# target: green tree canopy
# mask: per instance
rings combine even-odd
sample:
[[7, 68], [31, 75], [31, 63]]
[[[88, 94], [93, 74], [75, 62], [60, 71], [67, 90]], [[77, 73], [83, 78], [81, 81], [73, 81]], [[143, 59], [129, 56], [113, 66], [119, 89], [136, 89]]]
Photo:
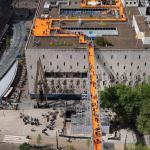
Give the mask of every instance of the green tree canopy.
[[[149, 114], [150, 104], [150, 84], [148, 83], [144, 83], [146, 84], [140, 84], [133, 88], [122, 84], [118, 84], [108, 88], [105, 88], [104, 91], [100, 92], [101, 102], [101, 107], [104, 108], [111, 108], [114, 113], [115, 111], [117, 120], [121, 125], [136, 128], [141, 132], [144, 133], [144, 134], [149, 132], [150, 128], [150, 118]], [[145, 120], [145, 124], [144, 122]]]
[[24, 143], [20, 145], [19, 148], [21, 150], [30, 150], [31, 149], [31, 145], [27, 143]]
[[137, 127], [138, 131], [140, 131], [142, 133], [146, 134], [150, 134], [150, 99], [145, 99], [147, 100], [144, 100], [140, 108], [140, 112], [138, 116], [137, 117]]

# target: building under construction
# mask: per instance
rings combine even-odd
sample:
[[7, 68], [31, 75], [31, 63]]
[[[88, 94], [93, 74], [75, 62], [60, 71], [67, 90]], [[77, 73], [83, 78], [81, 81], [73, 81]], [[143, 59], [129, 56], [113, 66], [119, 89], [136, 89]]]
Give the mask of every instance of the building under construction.
[[142, 83], [146, 81], [150, 75], [149, 66], [150, 68], [149, 59], [150, 39], [149, 16], [148, 14], [141, 13], [140, 6], [130, 2], [130, 7], [126, 8], [127, 1], [119, 0], [54, 0], [40, 0], [37, 11], [26, 47], [26, 56], [28, 75], [30, 96], [38, 100], [51, 99], [63, 99], [78, 100], [82, 99], [83, 107], [80, 112], [76, 112], [76, 114], [71, 116], [71, 134], [86, 134], [90, 133], [92, 144], [92, 150], [101, 150], [103, 146], [102, 133], [104, 133], [103, 129], [104, 125], [109, 131], [109, 121], [103, 118], [99, 106], [98, 90], [102, 89], [106, 86], [110, 86], [117, 83], [123, 83], [132, 86], [140, 82]]
[[30, 96], [35, 99], [37, 95], [46, 94], [47, 98], [52, 99], [79, 99], [81, 98], [80, 94], [87, 90], [89, 82], [88, 75], [89, 68], [88, 61], [88, 57], [86, 40], [92, 39], [94, 43], [95, 61], [97, 80], [97, 87], [102, 90], [106, 86], [110, 86], [117, 83], [124, 83], [128, 85], [133, 86], [138, 83], [142, 83], [146, 81], [150, 75], [150, 71], [149, 69], [150, 65], [149, 61], [150, 57], [150, 39], [149, 16], [148, 14], [141, 13], [141, 9], [139, 5], [139, 1], [135, 1], [135, 3], [128, 5], [131, 2], [118, 0], [95, 1], [77, 0], [41, 0], [39, 4], [28, 41], [26, 47], [26, 58], [28, 74], [29, 92]]

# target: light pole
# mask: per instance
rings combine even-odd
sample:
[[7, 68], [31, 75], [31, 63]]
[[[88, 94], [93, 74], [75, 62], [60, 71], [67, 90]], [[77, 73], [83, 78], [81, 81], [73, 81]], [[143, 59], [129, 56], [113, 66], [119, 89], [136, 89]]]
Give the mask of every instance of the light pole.
[[58, 138], [57, 131], [56, 132], [56, 142], [57, 150], [59, 150]]

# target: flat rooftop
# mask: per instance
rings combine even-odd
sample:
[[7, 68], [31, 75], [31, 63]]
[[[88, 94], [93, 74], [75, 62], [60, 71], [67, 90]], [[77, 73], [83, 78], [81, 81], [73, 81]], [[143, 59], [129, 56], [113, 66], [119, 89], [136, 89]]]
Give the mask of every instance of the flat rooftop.
[[150, 36], [150, 28], [146, 22], [145, 21], [145, 17], [143, 16], [135, 16], [135, 18], [137, 22], [140, 32], [145, 32], [145, 36]]
[[[52, 27], [54, 27], [64, 29], [64, 32], [66, 32], [65, 29], [71, 27], [71, 28], [76, 27], [81, 29], [85, 28], [89, 30], [93, 30], [93, 28], [114, 28], [118, 31], [118, 35], [105, 35], [103, 37], [114, 46], [108, 46], [106, 47], [95, 45], [96, 48], [107, 49], [143, 49], [150, 46], [150, 45], [143, 45], [141, 40], [137, 41], [136, 36], [136, 34], [133, 27], [132, 26], [132, 16], [135, 15], [139, 15], [139, 13], [138, 8], [128, 8], [128, 21], [126, 22], [117, 22], [111, 21], [113, 22], [93, 21], [81, 21], [81, 24], [79, 25], [80, 20], [76, 21], [70, 20], [65, 20], [61, 19], [60, 21], [55, 21], [53, 22]], [[36, 37], [31, 35], [28, 44], [27, 50], [28, 49], [67, 49], [82, 48], [86, 48], [86, 44], [80, 44], [79, 42], [79, 38], [77, 37], [54, 37], [50, 36], [44, 37]], [[68, 18], [64, 15], [59, 15], [59, 12], [61, 8], [65, 9], [67, 8], [71, 9], [76, 8], [82, 9], [80, 7], [80, 0], [72, 0], [69, 6], [52, 7], [48, 13], [49, 17], [52, 18]], [[41, 2], [40, 6], [37, 12], [38, 12], [37, 17], [41, 17], [43, 13], [44, 5], [47, 0]], [[73, 16], [72, 14], [72, 18], [78, 17], [82, 19], [82, 18], [86, 16], [88, 14], [82, 14], [79, 16], [75, 15]], [[91, 17], [95, 17], [95, 14], [91, 14], [94, 15]], [[110, 15], [108, 12], [107, 17]], [[58, 32], [56, 31], [58, 30], [54, 31], [52, 32]], [[105, 16], [100, 16], [103, 17]]]

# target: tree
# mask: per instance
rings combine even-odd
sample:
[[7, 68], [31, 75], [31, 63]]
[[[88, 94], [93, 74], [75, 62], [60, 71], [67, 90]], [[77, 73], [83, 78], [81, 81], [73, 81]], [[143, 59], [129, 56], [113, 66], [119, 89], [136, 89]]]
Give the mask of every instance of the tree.
[[75, 150], [74, 146], [70, 145], [71, 146], [68, 146], [67, 150]]
[[108, 41], [103, 37], [97, 37], [95, 40], [96, 45], [101, 46], [113, 46], [113, 44]]
[[7, 36], [5, 40], [6, 47], [8, 48], [10, 45], [10, 39], [11, 41], [10, 37]]
[[90, 149], [90, 145], [91, 143], [90, 139], [87, 139], [86, 142], [86, 144], [88, 148], [88, 150]]
[[144, 134], [150, 134], [150, 99], [145, 99], [147, 100], [144, 100], [140, 108], [140, 112], [138, 116], [137, 117], [137, 122], [136, 124], [138, 131]]
[[105, 88], [105, 90], [101, 92], [100, 97], [101, 95], [101, 107], [106, 108], [111, 108], [112, 110], [112, 111], [116, 113], [116, 120], [114, 121], [120, 122], [118, 123], [122, 126], [129, 126], [133, 128], [135, 128], [136, 120], [137, 116], [139, 112], [139, 108], [141, 103], [141, 94], [137, 89], [139, 88], [132, 88], [128, 86], [122, 84], [118, 84], [109, 88]]
[[20, 145], [19, 148], [21, 150], [30, 150], [31, 149], [31, 145], [27, 143], [24, 143]]
[[101, 107], [104, 108], [111, 108], [114, 113], [115, 111], [116, 115], [115, 122], [123, 126], [138, 130], [140, 133], [145, 134], [150, 134], [150, 88], [150, 81], [149, 83], [141, 84], [139, 84], [135, 87], [130, 87], [122, 84], [118, 84], [108, 88], [105, 88], [103, 92], [102, 90], [100, 94], [101, 100]]
[[150, 150], [150, 148], [147, 147], [140, 144], [135, 145], [131, 144], [132, 145], [128, 145], [127, 150]]
[[40, 145], [42, 140], [42, 136], [39, 134], [38, 133], [37, 140], [37, 144], [39, 144]]

